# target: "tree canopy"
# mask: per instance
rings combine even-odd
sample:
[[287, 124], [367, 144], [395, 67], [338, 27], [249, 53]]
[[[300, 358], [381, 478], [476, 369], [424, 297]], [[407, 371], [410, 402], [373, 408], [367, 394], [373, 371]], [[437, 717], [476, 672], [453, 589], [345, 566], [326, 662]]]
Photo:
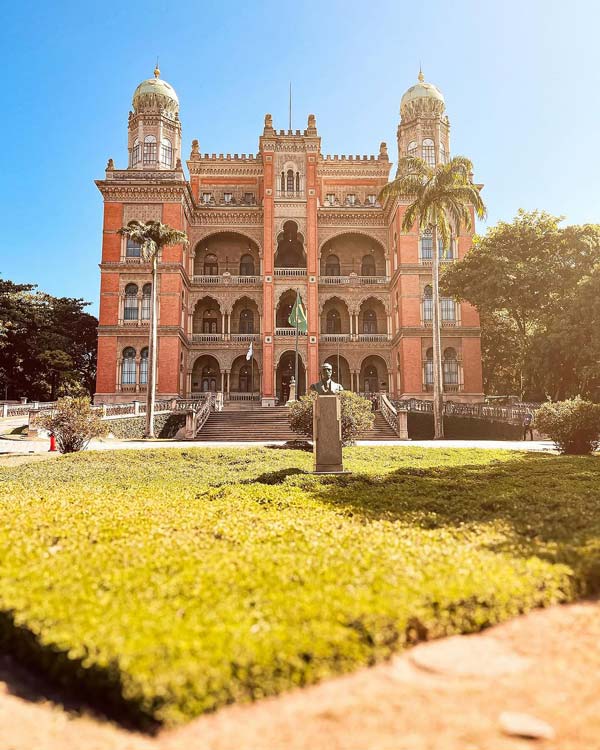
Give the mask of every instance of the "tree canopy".
[[597, 293], [600, 289], [600, 225], [560, 226], [562, 219], [542, 211], [527, 212], [520, 210], [512, 222], [500, 222], [482, 237], [476, 237], [470, 253], [445, 271], [441, 283], [445, 293], [473, 304], [480, 312], [485, 386], [487, 393], [516, 393], [525, 399], [542, 400], [547, 397], [560, 398], [580, 394], [595, 398], [599, 396], [594, 379], [600, 374], [600, 341], [597, 331], [600, 309]]
[[38, 290], [34, 284], [19, 284], [0, 278], [0, 397], [12, 399], [22, 396], [40, 400], [54, 399], [59, 395], [92, 393], [95, 385], [97, 332], [98, 320], [84, 310], [90, 304], [81, 299], [53, 296]]

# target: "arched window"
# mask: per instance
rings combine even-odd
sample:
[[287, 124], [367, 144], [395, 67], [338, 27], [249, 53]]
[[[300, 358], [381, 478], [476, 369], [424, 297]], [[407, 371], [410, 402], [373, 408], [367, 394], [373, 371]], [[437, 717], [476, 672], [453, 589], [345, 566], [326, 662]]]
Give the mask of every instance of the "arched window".
[[327, 256], [326, 260], [325, 271], [325, 276], [340, 276], [340, 264], [339, 257], [334, 254]]
[[287, 192], [294, 192], [294, 171], [290, 168], [287, 172], [286, 189]]
[[129, 237], [127, 237], [126, 242], [126, 258], [139, 258], [141, 255], [141, 247], [138, 243], [134, 241]]
[[254, 259], [252, 255], [248, 254], [243, 254], [240, 260], [240, 276], [254, 276], [255, 270]]
[[217, 256], [213, 254], [206, 254], [204, 261], [204, 275], [209, 276], [213, 276], [218, 275], [218, 263]]
[[252, 310], [248, 309], [243, 309], [240, 314], [239, 327], [240, 333], [246, 334], [250, 334], [254, 333], [254, 315]]
[[412, 157], [416, 157], [418, 154], [418, 145], [416, 141], [412, 141], [408, 143], [407, 151], [407, 155]]
[[456, 322], [456, 305], [454, 299], [446, 297], [441, 297], [440, 301], [441, 319], [443, 322], [454, 323]]
[[148, 283], [143, 286], [142, 290], [141, 313], [141, 320], [150, 320], [151, 300], [151, 285], [152, 284]]
[[148, 348], [144, 347], [140, 353], [140, 385], [146, 385], [148, 381]]
[[363, 334], [377, 334], [377, 317], [375, 311], [371, 309], [367, 309], [364, 313], [363, 318]]
[[296, 172], [296, 188], [295, 186], [296, 192], [300, 192], [300, 176], [299, 172]]
[[286, 183], [285, 177], [285, 174], [282, 170], [281, 174], [280, 183], [280, 188], [282, 193], [286, 192], [285, 191]]
[[422, 151], [422, 159], [426, 162], [428, 166], [433, 167], [435, 166], [435, 147], [434, 142], [431, 138], [427, 138], [423, 140]]
[[143, 157], [143, 164], [155, 164], [157, 160], [157, 145], [155, 136], [149, 135], [144, 138]]
[[132, 347], [128, 347], [123, 350], [123, 355], [121, 381], [122, 385], [131, 385], [136, 383], [136, 352]]
[[376, 276], [376, 270], [375, 259], [373, 255], [366, 255], [362, 258], [361, 269], [361, 276]]
[[433, 243], [432, 232], [429, 230], [425, 230], [427, 231], [422, 232], [420, 239], [420, 260], [433, 260]]
[[433, 293], [431, 285], [424, 286], [422, 303], [423, 313], [423, 323], [428, 323], [432, 322], [433, 316]]
[[128, 284], [125, 288], [124, 313], [124, 320], [138, 320], [138, 299], [137, 301], [138, 288], [136, 284]]
[[161, 162], [164, 166], [172, 167], [173, 161], [173, 147], [171, 141], [167, 138], [163, 138], [161, 145]]
[[443, 377], [444, 385], [458, 385], [458, 368], [457, 353], [455, 349], [451, 347], [449, 347], [444, 350], [443, 361]]
[[424, 382], [426, 389], [430, 389], [433, 385], [433, 348], [428, 348], [425, 355], [424, 368]]
[[140, 162], [141, 156], [141, 148], [139, 140], [137, 137], [134, 141], [132, 150], [131, 161], [131, 167], [136, 165]]
[[439, 159], [440, 163], [445, 164], [447, 160], [446, 155], [445, 149], [443, 144], [440, 140], [439, 147]]
[[210, 309], [204, 312], [203, 319], [202, 332], [206, 334], [213, 334], [217, 333], [217, 313], [214, 309]]
[[339, 312], [334, 309], [330, 309], [327, 314], [326, 323], [327, 334], [337, 334], [341, 333], [341, 320]]

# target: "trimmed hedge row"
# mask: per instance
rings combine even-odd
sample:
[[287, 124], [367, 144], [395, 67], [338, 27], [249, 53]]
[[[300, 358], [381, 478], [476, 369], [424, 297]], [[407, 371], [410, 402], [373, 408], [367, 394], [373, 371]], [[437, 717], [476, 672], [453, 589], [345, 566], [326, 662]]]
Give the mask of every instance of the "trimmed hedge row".
[[[491, 421], [467, 417], [460, 417], [449, 415], [444, 415], [444, 436], [449, 439], [466, 440], [518, 440], [522, 438], [523, 428], [510, 423], [498, 421]], [[429, 413], [417, 412], [408, 412], [408, 434], [410, 439], [421, 440], [433, 439], [434, 435], [433, 415]]]
[[[146, 421], [145, 416], [138, 417], [111, 419], [103, 420], [108, 426], [110, 432], [116, 439], [141, 439], [144, 437]], [[185, 425], [185, 414], [181, 413], [179, 414], [162, 414], [156, 415], [154, 419], [155, 435], [159, 438], [165, 439], [174, 438], [178, 430]]]

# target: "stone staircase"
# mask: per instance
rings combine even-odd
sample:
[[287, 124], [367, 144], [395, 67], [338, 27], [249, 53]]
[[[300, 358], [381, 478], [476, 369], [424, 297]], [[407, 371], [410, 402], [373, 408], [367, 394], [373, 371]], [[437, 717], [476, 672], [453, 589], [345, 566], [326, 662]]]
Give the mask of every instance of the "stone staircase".
[[[239, 409], [226, 407], [222, 412], [212, 412], [196, 439], [203, 441], [239, 442], [248, 441], [257, 442], [298, 440], [303, 438], [290, 430], [288, 422], [288, 409], [284, 407], [260, 407]], [[380, 412], [376, 412], [373, 430], [360, 438], [366, 440], [394, 440], [398, 438]]]

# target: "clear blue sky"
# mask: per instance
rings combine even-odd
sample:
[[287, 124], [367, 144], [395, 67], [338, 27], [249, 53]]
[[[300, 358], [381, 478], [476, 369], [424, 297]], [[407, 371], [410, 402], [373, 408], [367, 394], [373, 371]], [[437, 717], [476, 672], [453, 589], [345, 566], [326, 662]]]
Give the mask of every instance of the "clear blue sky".
[[484, 183], [490, 223], [513, 217], [519, 207], [544, 209], [566, 217], [569, 223], [600, 222], [600, 42], [600, 4], [595, 0], [507, 0], [503, 2], [431, 0], [427, 3], [392, 0], [265, 1], [125, 2], [57, 2], [11, 3], [5, 7], [2, 29], [3, 107], [0, 117], [4, 153], [0, 197], [5, 227], [0, 254], [0, 271], [5, 279], [36, 283], [51, 294], [84, 297], [97, 309], [101, 239], [102, 200], [92, 180], [102, 178], [108, 156], [120, 167], [126, 166], [127, 116], [136, 84], [151, 75], [158, 54], [163, 77], [174, 86], [180, 98], [185, 160], [193, 138], [198, 138], [202, 152], [255, 152], [265, 113], [272, 112], [275, 127], [287, 127], [288, 81], [294, 82], [294, 127], [305, 127], [307, 113], [315, 113], [324, 153], [377, 153], [379, 141], [386, 140], [393, 160], [400, 97], [415, 82], [420, 61], [427, 80], [436, 84], [444, 94], [451, 123], [452, 153], [468, 155], [475, 163], [476, 179]]

